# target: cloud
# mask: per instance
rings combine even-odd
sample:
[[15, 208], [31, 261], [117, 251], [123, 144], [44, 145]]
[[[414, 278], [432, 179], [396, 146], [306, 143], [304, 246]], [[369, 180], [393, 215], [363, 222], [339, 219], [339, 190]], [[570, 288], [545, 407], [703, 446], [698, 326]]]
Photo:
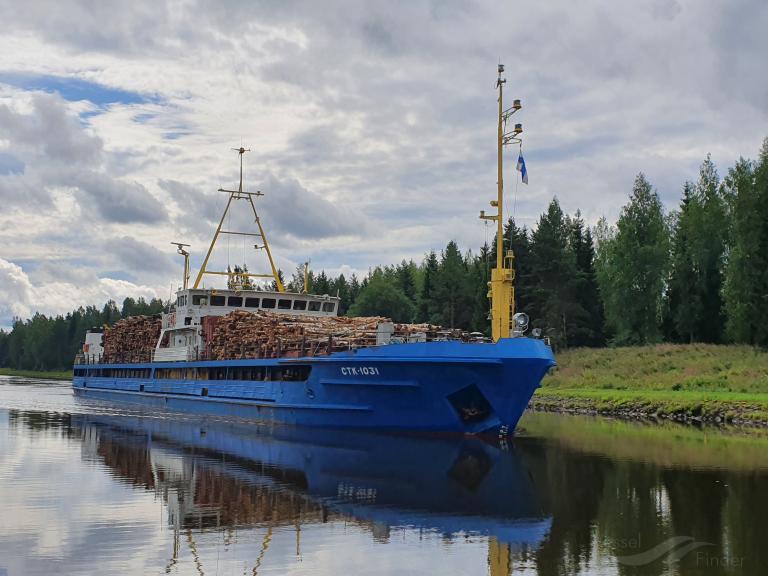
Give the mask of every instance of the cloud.
[[115, 179], [105, 174], [92, 171], [84, 171], [73, 176], [71, 183], [76, 185], [80, 199], [80, 206], [88, 212], [95, 213], [105, 221], [119, 223], [129, 223], [138, 222], [149, 224], [162, 222], [167, 219], [167, 213], [165, 208], [142, 184], [135, 182], [127, 182]]
[[24, 112], [7, 105], [0, 105], [0, 137], [7, 138], [13, 145], [13, 152], [55, 165], [68, 165], [100, 162], [103, 143], [99, 137], [85, 129], [74, 114], [69, 113], [61, 97], [54, 94], [32, 93], [27, 101], [28, 111]]
[[128, 236], [123, 236], [119, 238], [113, 238], [107, 241], [103, 248], [124, 270], [135, 270], [152, 275], [159, 274], [167, 274], [173, 270], [174, 274], [179, 268], [171, 259], [168, 251], [162, 252], [156, 247]]
[[280, 179], [270, 173], [263, 181], [262, 189], [268, 192], [269, 198], [260, 202], [260, 210], [264, 215], [265, 221], [269, 223], [271, 231], [278, 234], [312, 240], [323, 238], [342, 236], [360, 236], [366, 233], [368, 225], [365, 217], [304, 188], [297, 180], [289, 178]]
[[[710, 151], [722, 174], [739, 156], [754, 156], [766, 134], [768, 84], [761, 61], [768, 50], [768, 4], [757, 0], [703, 4], [695, 0], [643, 0], [630, 4], [587, 0], [576, 7], [568, 1], [505, 3], [416, 0], [394, 6], [383, 2], [245, 2], [99, 3], [65, 0], [52, 6], [0, 4], [4, 30], [0, 45], [0, 139], [0, 258], [21, 263], [33, 277], [32, 257], [51, 261], [63, 246], [51, 232], [56, 227], [86, 235], [88, 246], [105, 246], [113, 238], [131, 238], [164, 254], [172, 239], [193, 243], [192, 264], [199, 263], [226, 197], [215, 190], [237, 182], [237, 158], [230, 148], [243, 144], [253, 150], [244, 160], [246, 187], [261, 186], [266, 195], [257, 204], [279, 265], [286, 270], [310, 257], [314, 268], [338, 269], [343, 263], [357, 270], [420, 256], [454, 238], [464, 248], [481, 246], [487, 231], [476, 215], [496, 193], [496, 66], [500, 58], [508, 64], [505, 97], [524, 100], [515, 122], [522, 122], [530, 185], [521, 185], [513, 168], [515, 150], [508, 150], [505, 177], [508, 213], [531, 228], [555, 194], [569, 214], [580, 208], [588, 222], [618, 216], [638, 171], [644, 171], [670, 209], [678, 204], [682, 182], [696, 177], [698, 166]], [[177, 275], [159, 263], [137, 272], [126, 258], [126, 273], [150, 285], [164, 286]], [[86, 269], [90, 275], [111, 275], [115, 260], [91, 257]], [[74, 253], [72, 262], [85, 260], [85, 253]]]
[[119, 303], [128, 296], [135, 298], [143, 297], [148, 300], [159, 296], [158, 291], [151, 287], [113, 278], [93, 278], [91, 282], [78, 285], [66, 282], [53, 282], [37, 285], [33, 284], [28, 275], [21, 267], [14, 263], [0, 258], [0, 326], [10, 326], [14, 317], [28, 318], [36, 312], [49, 315], [64, 314], [80, 306], [91, 305], [101, 306], [110, 299]]
[[85, 127], [74, 114], [70, 113], [61, 97], [53, 94], [33, 93], [28, 101], [29, 112], [14, 110], [11, 106], [0, 104], [0, 138], [6, 138], [12, 143], [11, 152], [7, 156], [9, 163], [14, 162], [23, 166], [23, 170], [0, 177], [0, 197], [10, 205], [23, 205], [31, 199], [41, 202], [51, 201], [51, 189], [58, 186], [74, 188], [80, 200], [80, 207], [84, 212], [96, 215], [107, 222], [128, 223], [136, 222], [155, 223], [166, 220], [167, 214], [162, 204], [148, 192], [143, 185], [114, 178], [102, 170], [104, 153], [102, 140]]
[[199, 229], [201, 224], [211, 225], [218, 222], [220, 215], [216, 212], [217, 206], [216, 197], [212, 194], [207, 194], [191, 184], [171, 179], [159, 179], [158, 183], [159, 187], [168, 194], [178, 208], [178, 212], [175, 218], [176, 223], [186, 231], [193, 231]]
[[32, 298], [32, 286], [27, 276], [19, 266], [0, 258], [0, 326], [9, 324], [8, 320], [14, 317], [29, 316], [30, 310], [28, 306]]

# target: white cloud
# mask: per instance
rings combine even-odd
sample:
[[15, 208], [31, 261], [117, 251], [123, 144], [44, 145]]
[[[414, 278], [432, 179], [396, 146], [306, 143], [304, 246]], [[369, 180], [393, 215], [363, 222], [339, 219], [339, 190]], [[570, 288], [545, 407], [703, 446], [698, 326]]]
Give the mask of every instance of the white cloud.
[[65, 282], [51, 282], [37, 285], [33, 284], [26, 272], [18, 265], [0, 258], [0, 326], [10, 326], [14, 317], [26, 318], [37, 312], [49, 315], [64, 314], [80, 306], [91, 305], [101, 306], [110, 299], [120, 303], [127, 297], [150, 299], [161, 296], [157, 288], [111, 278], [93, 278], [91, 282], [80, 284]]
[[[576, 7], [570, 2], [464, 2], [352, 3], [342, 1], [270, 3], [240, 2], [101, 3], [97, 8], [77, 0], [49, 5], [0, 5], [4, 31], [0, 43], [0, 69], [91, 83], [95, 94], [106, 87], [134, 96], [111, 104], [96, 104], [97, 96], [63, 97], [0, 85], [0, 258], [22, 264], [33, 281], [62, 257], [96, 277], [120, 270], [135, 283], [164, 286], [178, 277], [178, 262], [168, 270], [163, 255], [173, 256], [170, 240], [193, 244], [193, 265], [199, 264], [225, 198], [215, 190], [238, 182], [237, 156], [228, 149], [242, 143], [253, 150], [245, 159], [246, 186], [265, 188], [258, 206], [280, 267], [287, 271], [309, 258], [315, 269], [336, 270], [343, 264], [357, 270], [415, 257], [455, 239], [465, 248], [477, 248], [485, 239], [485, 227], [475, 219], [495, 191], [495, 68], [499, 58], [507, 63], [507, 97], [523, 99], [524, 146], [531, 185], [516, 185], [512, 150], [507, 158], [508, 211], [530, 228], [555, 194], [568, 213], [580, 209], [588, 221], [617, 216], [638, 171], [644, 171], [670, 208], [677, 204], [683, 180], [696, 177], [698, 165], [710, 151], [722, 174], [739, 156], [754, 157], [766, 132], [768, 80], [761, 67], [768, 45], [768, 4], [756, 0], [737, 4], [720, 0], [705, 6], [695, 0], [646, 0], [630, 4], [590, 0]], [[131, 238], [153, 250], [152, 268], [139, 265], [131, 252], [103, 254], [113, 238]]]

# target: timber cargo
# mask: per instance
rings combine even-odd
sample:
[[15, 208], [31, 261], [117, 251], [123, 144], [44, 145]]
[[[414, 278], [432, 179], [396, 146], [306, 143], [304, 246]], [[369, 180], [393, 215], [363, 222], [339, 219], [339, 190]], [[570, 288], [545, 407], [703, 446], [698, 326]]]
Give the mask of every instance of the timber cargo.
[[[427, 324], [400, 324], [383, 317], [353, 318], [338, 317], [340, 298], [285, 290], [254, 202], [264, 194], [243, 190], [243, 154], [249, 150], [239, 147], [240, 177], [238, 189], [218, 191], [228, 194], [228, 201], [194, 282], [190, 282], [188, 244], [173, 242], [184, 259], [183, 279], [174, 303], [158, 317], [139, 317], [122, 320], [112, 327], [89, 332], [74, 367], [73, 388], [77, 395], [147, 404], [155, 407], [251, 418], [263, 423], [340, 428], [506, 434], [512, 432], [544, 374], [556, 363], [547, 341], [527, 335], [527, 315], [515, 312], [513, 254], [505, 249], [502, 225], [503, 204], [502, 145], [519, 142], [520, 124], [507, 132], [507, 120], [520, 106], [518, 100], [507, 111], [502, 108], [503, 69], [500, 65], [497, 86], [499, 93], [498, 198], [490, 203], [498, 213], [480, 217], [497, 223], [497, 259], [489, 284], [491, 336]], [[254, 250], [266, 256], [268, 267], [266, 273], [251, 273], [245, 264], [217, 271], [212, 256], [218, 239], [224, 235], [255, 239]], [[240, 203], [252, 217], [254, 230], [222, 229], [233, 203]], [[205, 287], [203, 279], [224, 276], [227, 288]]]

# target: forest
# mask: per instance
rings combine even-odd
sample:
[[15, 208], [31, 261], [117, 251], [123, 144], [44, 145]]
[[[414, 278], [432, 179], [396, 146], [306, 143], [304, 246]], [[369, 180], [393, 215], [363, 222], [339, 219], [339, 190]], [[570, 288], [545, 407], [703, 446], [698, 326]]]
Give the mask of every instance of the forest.
[[[768, 142], [766, 138], [756, 160], [742, 158], [721, 177], [709, 155], [701, 165], [698, 177], [683, 184], [678, 207], [667, 212], [651, 182], [641, 173], [637, 175], [627, 201], [614, 225], [603, 218], [590, 228], [578, 212], [566, 215], [555, 197], [532, 230], [517, 225], [511, 217], [505, 226], [505, 248], [514, 250], [516, 310], [528, 313], [532, 327], [540, 327], [556, 348], [620, 346], [667, 342], [737, 343], [768, 347]], [[439, 253], [429, 252], [421, 262], [408, 261], [372, 268], [364, 278], [326, 275], [325, 271], [310, 273], [308, 292], [340, 297], [340, 314], [387, 316], [398, 322], [424, 322], [489, 333], [487, 285], [496, 256], [494, 243], [464, 252], [453, 240]], [[30, 319], [16, 319], [10, 332], [0, 330], [0, 367], [34, 370], [67, 369], [80, 346], [86, 330], [132, 315], [159, 313], [168, 303], [126, 298], [121, 307], [111, 300], [101, 309], [91, 306], [58, 317], [37, 314]], [[303, 290], [303, 271], [298, 268], [286, 285], [291, 292]]]

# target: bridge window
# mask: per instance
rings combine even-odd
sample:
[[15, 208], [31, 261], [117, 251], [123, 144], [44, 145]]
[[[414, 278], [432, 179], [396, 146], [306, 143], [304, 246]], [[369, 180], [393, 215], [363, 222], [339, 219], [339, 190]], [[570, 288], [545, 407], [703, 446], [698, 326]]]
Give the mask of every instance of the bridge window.
[[310, 301], [309, 304], [309, 311], [313, 311], [316, 312], [321, 310], [321, 302], [319, 301]]
[[286, 310], [290, 310], [291, 308], [291, 300], [284, 299], [280, 299], [278, 302], [278, 309]]
[[262, 301], [262, 308], [273, 309], [275, 308], [276, 304], [276, 300], [272, 298], [263, 298]]
[[258, 308], [260, 299], [258, 298], [251, 297], [247, 297], [245, 300], [245, 307], [250, 308]]
[[308, 303], [304, 300], [294, 300], [293, 305], [293, 309], [296, 310], [306, 310], [307, 304]]
[[205, 295], [193, 295], [193, 300], [192, 298], [193, 305], [207, 305], [207, 299]]
[[333, 302], [326, 302], [324, 303], [323, 304], [323, 312], [333, 312], [335, 308], [335, 303]]
[[224, 296], [218, 295], [212, 295], [210, 300], [212, 306], [224, 306], [225, 304], [226, 299]]
[[243, 303], [243, 298], [238, 296], [230, 296], [228, 299], [228, 305], [234, 307], [241, 307]]

